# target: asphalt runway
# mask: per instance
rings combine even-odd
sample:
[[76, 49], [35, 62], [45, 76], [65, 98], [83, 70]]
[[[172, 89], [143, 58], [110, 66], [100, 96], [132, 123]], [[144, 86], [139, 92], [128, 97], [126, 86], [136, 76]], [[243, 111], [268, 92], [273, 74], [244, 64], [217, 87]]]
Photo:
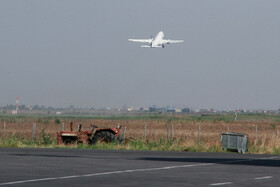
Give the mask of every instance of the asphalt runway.
[[0, 148], [0, 185], [3, 186], [105, 186], [280, 186], [280, 155], [255, 155], [232, 153], [202, 153], [180, 152], [137, 151], [90, 150], [80, 149], [33, 149], [11, 148]]

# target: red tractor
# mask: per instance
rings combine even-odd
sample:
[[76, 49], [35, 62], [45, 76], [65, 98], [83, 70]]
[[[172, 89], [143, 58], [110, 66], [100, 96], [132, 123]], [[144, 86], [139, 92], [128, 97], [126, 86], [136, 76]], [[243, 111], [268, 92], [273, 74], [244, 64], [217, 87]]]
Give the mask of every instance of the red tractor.
[[73, 122], [71, 122], [70, 125], [70, 131], [61, 131], [57, 133], [57, 138], [58, 144], [65, 144], [65, 145], [69, 144], [78, 143], [82, 143], [91, 145], [100, 142], [110, 143], [111, 142], [124, 143], [124, 140], [120, 134], [120, 132], [121, 126], [117, 128], [100, 128], [95, 130], [95, 132], [94, 133], [94, 129], [99, 127], [92, 124], [91, 125], [91, 130], [87, 131], [81, 131], [82, 126], [80, 123], [78, 126], [78, 130], [77, 132], [73, 132]]

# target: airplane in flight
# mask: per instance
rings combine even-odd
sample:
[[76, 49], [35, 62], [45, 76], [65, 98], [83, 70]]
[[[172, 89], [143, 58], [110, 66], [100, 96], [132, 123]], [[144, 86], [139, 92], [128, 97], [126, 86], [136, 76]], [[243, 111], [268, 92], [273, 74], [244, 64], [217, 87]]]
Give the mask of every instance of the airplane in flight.
[[151, 39], [127, 39], [130, 41], [134, 42], [138, 42], [147, 43], [147, 45], [141, 45], [141, 47], [158, 48], [164, 48], [165, 46], [165, 44], [178, 43], [184, 42], [184, 40], [176, 40], [162, 39], [164, 38], [164, 34], [161, 30], [156, 36], [155, 38], [151, 37]]

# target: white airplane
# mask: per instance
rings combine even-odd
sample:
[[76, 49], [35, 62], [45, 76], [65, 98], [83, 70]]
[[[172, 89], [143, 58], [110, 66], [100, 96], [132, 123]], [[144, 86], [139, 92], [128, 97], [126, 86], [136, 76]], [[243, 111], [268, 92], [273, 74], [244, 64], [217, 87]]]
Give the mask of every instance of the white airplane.
[[128, 39], [129, 41], [136, 42], [140, 42], [149, 44], [147, 45], [141, 45], [141, 47], [158, 48], [162, 48], [160, 47], [164, 48], [165, 44], [177, 43], [184, 42], [184, 40], [175, 40], [163, 39], [164, 35], [164, 34], [161, 30], [156, 36], [155, 38], [151, 37], [151, 39]]

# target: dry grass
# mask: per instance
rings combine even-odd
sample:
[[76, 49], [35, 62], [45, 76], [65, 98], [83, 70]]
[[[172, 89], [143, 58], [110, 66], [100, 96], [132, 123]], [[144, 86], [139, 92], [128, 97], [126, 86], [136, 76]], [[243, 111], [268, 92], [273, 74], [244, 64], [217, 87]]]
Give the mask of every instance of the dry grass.
[[[200, 125], [200, 144], [203, 145], [205, 150], [212, 147], [221, 147], [220, 138], [221, 132], [227, 132], [229, 127], [229, 132], [237, 132], [249, 134], [249, 151], [252, 146], [252, 152], [259, 153], [275, 153], [275, 148], [279, 149], [280, 145], [280, 137], [277, 137], [277, 131], [280, 131], [280, 123], [268, 120], [252, 121], [233, 121], [229, 122], [221, 121], [216, 122], [212, 121], [180, 121], [180, 120], [172, 122], [165, 120], [154, 119], [144, 120], [140, 119], [126, 120], [87, 119], [82, 118], [74, 120], [74, 129], [76, 130], [78, 124], [83, 124], [83, 130], [90, 130], [90, 124], [93, 123], [101, 128], [108, 127], [117, 127], [119, 124], [126, 127], [126, 137], [140, 140], [144, 140], [144, 128], [146, 125], [146, 140], [150, 142], [154, 141], [158, 141], [161, 139], [167, 139], [168, 133], [168, 129], [170, 129], [170, 139], [171, 137], [171, 129], [173, 124], [173, 134], [174, 140], [179, 141], [181, 147], [190, 147], [198, 145], [198, 130]], [[32, 139], [32, 131], [33, 123], [36, 123], [36, 131], [37, 137], [41, 136], [43, 131], [55, 139], [57, 131], [61, 130], [63, 122], [65, 131], [70, 131], [70, 119], [62, 119], [58, 125], [54, 119], [46, 120], [29, 118], [24, 120], [13, 120], [6, 122], [5, 139], [15, 135], [21, 139], [30, 140]], [[3, 120], [0, 124], [0, 136], [4, 138]], [[258, 127], [257, 142], [256, 139], [256, 127]]]

